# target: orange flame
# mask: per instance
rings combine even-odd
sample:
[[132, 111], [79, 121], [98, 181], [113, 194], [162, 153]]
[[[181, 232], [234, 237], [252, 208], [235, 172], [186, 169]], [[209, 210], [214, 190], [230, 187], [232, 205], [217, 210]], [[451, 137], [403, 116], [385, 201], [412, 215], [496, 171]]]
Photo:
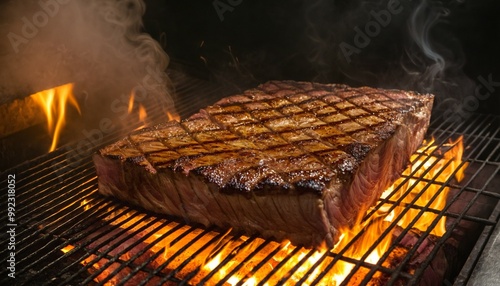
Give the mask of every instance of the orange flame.
[[[432, 140], [417, 151], [411, 158], [412, 161], [419, 160], [402, 173], [407, 176], [415, 172], [399, 191], [390, 199], [394, 201], [402, 199], [402, 203], [394, 211], [396, 216], [402, 212], [406, 205], [412, 205], [423, 208], [427, 207], [431, 210], [440, 211], [445, 207], [449, 188], [441, 185], [448, 180], [455, 173], [456, 181], [462, 181], [468, 163], [462, 164], [463, 145], [462, 136], [457, 141], [444, 144], [443, 147], [449, 149], [443, 153], [443, 150], [437, 150], [437, 147], [432, 145], [434, 141]], [[437, 214], [433, 212], [426, 212], [418, 219], [413, 227], [423, 231], [425, 231], [437, 217]], [[422, 210], [410, 208], [404, 217], [398, 221], [398, 225], [405, 228], [414, 220]], [[442, 236], [446, 232], [445, 223], [445, 219], [441, 218], [436, 226], [432, 229], [431, 234], [438, 236]], [[392, 191], [395, 185], [403, 184], [404, 179], [400, 178], [388, 191]], [[409, 194], [405, 195], [409, 187], [411, 188]], [[429, 183], [430, 180], [439, 183]]]
[[140, 104], [139, 107], [139, 120], [144, 123], [145, 123], [146, 117], [147, 119], [147, 114], [146, 110], [142, 104]]
[[135, 100], [134, 102], [134, 100], [135, 96], [133, 92], [132, 92], [129, 98], [128, 109], [128, 114], [131, 114], [133, 110]]
[[[136, 104], [135, 103], [135, 94], [133, 90], [130, 95], [128, 105], [128, 109], [127, 107], [128, 114], [133, 114], [135, 109], [137, 112], [137, 114], [139, 122], [142, 123], [140, 127], [136, 128], [136, 130], [141, 129], [147, 126], [147, 122], [148, 116], [147, 111], [144, 105], [140, 103], [139, 103], [137, 108], [135, 108]], [[174, 120], [179, 122], [180, 121], [180, 117], [177, 113], [173, 112], [172, 113], [167, 111], [166, 115], [169, 121]]]
[[[137, 110], [137, 117], [139, 122], [142, 123], [141, 126], [135, 129], [136, 130], [146, 127], [146, 122], [148, 115], [146, 109], [143, 105], [139, 103]], [[132, 114], [134, 113], [135, 101], [135, 94], [133, 90], [130, 95], [128, 105], [128, 109], [127, 107], [128, 114]]]
[[[343, 229], [340, 241], [333, 250], [325, 248], [317, 250], [306, 249], [295, 246], [286, 240], [280, 244], [256, 238], [248, 242], [248, 237], [244, 236], [232, 237], [228, 232], [222, 235], [212, 230], [200, 237], [202, 230], [172, 222], [166, 226], [160, 221], [143, 230], [152, 218], [144, 221], [145, 216], [132, 212], [123, 215], [113, 208], [109, 209], [110, 215], [105, 219], [114, 225], [123, 224], [120, 228], [130, 228], [131, 232], [143, 228], [140, 236], [155, 232], [142, 241], [149, 244], [154, 243], [151, 247], [151, 252], [162, 252], [152, 263], [151, 268], [169, 261], [165, 271], [182, 268], [175, 277], [182, 279], [189, 275], [189, 284], [197, 284], [203, 282], [209, 285], [216, 284], [225, 279], [224, 285], [256, 285], [266, 276], [267, 282], [263, 285], [275, 285], [287, 277], [286, 284], [296, 284], [307, 273], [308, 277], [301, 285], [310, 285], [316, 283], [328, 285], [339, 285], [349, 274], [355, 265], [342, 260], [337, 261], [333, 267], [324, 274], [326, 266], [334, 259], [329, 252], [340, 250], [343, 256], [357, 260], [363, 260], [367, 263], [375, 264], [391, 245], [392, 235], [386, 235], [371, 253], [367, 253], [376, 240], [380, 238], [390, 222], [403, 215], [398, 221], [401, 227], [407, 227], [417, 216], [421, 216], [413, 227], [425, 231], [430, 227], [431, 222], [438, 219], [435, 211], [423, 211], [424, 207], [435, 210], [442, 210], [446, 205], [447, 188], [442, 187], [444, 182], [448, 181], [453, 174], [459, 182], [463, 178], [467, 164], [462, 162], [463, 143], [461, 138], [444, 146], [448, 150], [442, 150], [433, 145], [433, 141], [427, 142], [412, 156], [413, 165], [404, 171], [404, 176], [382, 194], [381, 199], [388, 198], [392, 202], [403, 200], [398, 204], [385, 204], [367, 220], [351, 229]], [[99, 269], [108, 262], [103, 259], [96, 261], [93, 256], [89, 256], [81, 264], [92, 264], [93, 269]], [[432, 232], [439, 236], [445, 234], [444, 219], [439, 219], [439, 225], [443, 228]], [[104, 272], [94, 279], [98, 282], [111, 272], [113, 266], [109, 266]], [[93, 203], [85, 200], [81, 205], [85, 210]], [[194, 276], [189, 273], [194, 269], [200, 269]], [[134, 254], [119, 257], [126, 260]], [[319, 281], [315, 281], [320, 274], [324, 277]], [[360, 239], [351, 240], [360, 233]], [[248, 259], [249, 253], [253, 253], [253, 259]], [[418, 209], [406, 207], [410, 204]], [[231, 260], [227, 261], [228, 255], [232, 255]], [[404, 178], [411, 176], [406, 183]], [[397, 185], [399, 190], [394, 192]], [[210, 272], [210, 278], [206, 278]], [[242, 247], [245, 242], [249, 243]]]
[[77, 111], [81, 114], [79, 105], [73, 94], [73, 82], [68, 84], [62, 85], [54, 88], [38, 92], [31, 95], [35, 102], [39, 104], [44, 110], [47, 120], [48, 131], [52, 134], [53, 137], [51, 146], [48, 152], [50, 152], [56, 149], [60, 134], [65, 123], [66, 111], [66, 105], [69, 103], [74, 106]]
[[167, 116], [169, 121], [173, 121], [172, 120], [179, 122], [180, 120], [180, 116], [178, 114], [174, 113], [167, 112]]
[[[353, 229], [343, 230], [343, 236], [335, 249], [343, 249], [360, 231], [364, 231], [363, 235], [356, 242], [344, 255], [359, 260], [364, 256], [377, 239], [384, 237], [373, 251], [368, 255], [365, 261], [374, 264], [378, 262], [380, 258], [390, 247], [392, 240], [392, 235], [383, 235], [389, 223], [399, 216], [403, 215], [398, 221], [398, 225], [403, 228], [407, 228], [418, 216], [419, 218], [411, 227], [425, 232], [429, 227], [432, 235], [441, 236], [446, 232], [445, 223], [445, 218], [441, 217], [435, 227], [431, 227], [431, 223], [437, 219], [438, 215], [431, 211], [422, 211], [419, 207], [437, 211], [438, 212], [445, 208], [449, 188], [443, 186], [444, 182], [448, 181], [454, 173], [458, 182], [463, 179], [467, 163], [462, 164], [463, 145], [462, 136], [455, 141], [443, 145], [445, 152], [434, 145], [434, 140], [424, 143], [411, 158], [412, 165], [403, 172], [403, 176], [399, 179], [381, 195], [381, 199], [389, 198], [393, 202], [402, 200], [390, 213], [391, 204], [385, 204], [371, 216], [369, 220], [360, 225], [356, 225]], [[354, 266], [340, 260], [335, 266], [335, 281], [343, 281]], [[399, 187], [398, 191], [390, 197], [394, 189]], [[405, 176], [412, 176], [405, 184]], [[432, 181], [437, 183], [428, 183]], [[416, 208], [407, 206], [415, 206]]]

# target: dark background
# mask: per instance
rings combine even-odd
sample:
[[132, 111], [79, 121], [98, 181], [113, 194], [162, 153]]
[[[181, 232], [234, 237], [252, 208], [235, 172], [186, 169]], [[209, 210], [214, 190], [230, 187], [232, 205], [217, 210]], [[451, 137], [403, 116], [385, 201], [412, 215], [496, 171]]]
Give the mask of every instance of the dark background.
[[[202, 1], [146, 0], [147, 8], [144, 18], [145, 30], [160, 42], [171, 58], [172, 65], [181, 66], [197, 76], [240, 85], [259, 83], [272, 79], [287, 79], [349, 84], [354, 86], [367, 85], [380, 87], [409, 89], [437, 94], [437, 105], [463, 112], [464, 118], [468, 112], [476, 112], [500, 114], [500, 23], [500, 0], [428, 1], [421, 18], [421, 25], [415, 28], [423, 31], [428, 27], [427, 44], [444, 59], [445, 66], [438, 75], [429, 80], [429, 69], [435, 62], [423, 53], [410, 35], [408, 23], [422, 1], [400, 1], [402, 12], [392, 16], [390, 23], [375, 36], [370, 38], [370, 43], [347, 61], [339, 46], [343, 42], [354, 46], [355, 27], [364, 28], [366, 24], [373, 19], [369, 12], [387, 9], [387, 1], [268, 1], [234, 0]], [[481, 84], [480, 77], [493, 81], [496, 85], [488, 98], [478, 99], [475, 90], [478, 86], [483, 94], [489, 91]], [[216, 5], [221, 7], [228, 4], [231, 9], [218, 14]], [[437, 13], [441, 13], [437, 21], [430, 21]]]

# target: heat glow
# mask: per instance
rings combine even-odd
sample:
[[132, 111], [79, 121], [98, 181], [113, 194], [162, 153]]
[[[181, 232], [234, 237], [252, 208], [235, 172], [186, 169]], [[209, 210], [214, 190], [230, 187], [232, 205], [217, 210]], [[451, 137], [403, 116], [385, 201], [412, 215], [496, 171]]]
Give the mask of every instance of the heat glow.
[[[332, 249], [307, 249], [295, 246], [286, 241], [280, 243], [242, 236], [232, 236], [229, 232], [205, 231], [191, 226], [170, 222], [166, 226], [158, 222], [148, 225], [154, 218], [144, 219], [145, 215], [128, 210], [124, 216], [116, 207], [108, 209], [110, 215], [104, 219], [111, 225], [127, 230], [126, 234], [138, 232], [135, 236], [121, 243], [120, 250], [140, 239], [140, 247], [132, 249], [125, 254], [118, 254], [122, 260], [128, 261], [148, 244], [151, 248], [131, 263], [140, 264], [147, 258], [159, 253], [154, 260], [148, 263], [152, 270], [162, 264], [164, 275], [176, 270], [176, 279], [189, 279], [189, 284], [200, 284], [212, 285], [225, 280], [224, 285], [256, 285], [265, 280], [264, 285], [294, 285], [299, 282], [303, 285], [337, 285], [343, 282], [354, 268], [354, 264], [348, 263], [349, 259], [361, 260], [368, 264], [377, 264], [383, 254], [390, 250], [393, 236], [388, 226], [394, 223], [404, 228], [409, 227], [423, 231], [433, 229], [431, 233], [436, 236], [442, 236], [446, 231], [444, 218], [437, 215], [445, 207], [448, 188], [444, 185], [454, 176], [457, 181], [462, 181], [467, 164], [462, 162], [463, 145], [461, 137], [457, 141], [436, 147], [433, 140], [424, 143], [411, 159], [412, 165], [405, 170], [402, 177], [383, 193], [378, 204], [367, 212], [369, 217], [351, 229], [342, 230], [341, 241]], [[110, 280], [107, 275], [120, 266], [105, 259], [99, 259], [93, 254], [80, 263], [89, 267], [90, 272], [102, 271], [95, 279], [96, 283], [105, 280], [111, 285], [128, 275], [125, 268]], [[91, 211], [97, 203], [90, 201], [83, 201], [81, 205], [85, 211]], [[331, 263], [338, 254], [346, 259], [339, 259], [331, 268]], [[134, 277], [141, 278], [145, 277], [145, 273], [137, 272]], [[98, 250], [107, 252], [106, 245]], [[116, 250], [112, 249], [108, 255], [114, 255]]]

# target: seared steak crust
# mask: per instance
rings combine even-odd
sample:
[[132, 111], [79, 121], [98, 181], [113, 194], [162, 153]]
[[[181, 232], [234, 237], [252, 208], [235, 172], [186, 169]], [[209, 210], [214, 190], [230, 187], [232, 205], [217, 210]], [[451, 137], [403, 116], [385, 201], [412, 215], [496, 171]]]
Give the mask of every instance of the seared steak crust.
[[338, 239], [339, 231], [356, 223], [381, 194], [399, 175], [408, 162], [410, 156], [422, 142], [429, 122], [433, 96], [404, 91], [376, 89], [367, 87], [353, 88], [341, 85], [285, 81], [272, 81], [238, 95], [227, 97], [180, 122], [172, 121], [134, 132], [125, 138], [101, 150], [94, 158], [99, 180], [99, 190], [102, 194], [114, 196], [156, 212], [174, 215], [207, 225], [230, 227], [250, 233], [257, 232], [264, 236], [290, 240], [294, 243], [317, 247], [324, 242], [331, 247]]

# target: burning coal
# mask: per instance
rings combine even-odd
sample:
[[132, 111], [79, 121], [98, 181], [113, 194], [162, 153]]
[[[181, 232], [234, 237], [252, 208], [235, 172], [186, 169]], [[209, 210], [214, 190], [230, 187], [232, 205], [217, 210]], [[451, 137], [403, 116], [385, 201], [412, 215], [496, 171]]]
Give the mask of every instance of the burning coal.
[[143, 0], [118, 1], [114, 0], [45, 0], [31, 1], [9, 1], [0, 6], [0, 34], [6, 36], [0, 45], [0, 59], [3, 68], [0, 72], [0, 88], [2, 100], [25, 96], [68, 83], [73, 83], [73, 94], [80, 107], [84, 127], [76, 136], [102, 125], [102, 121], [117, 123], [122, 115], [127, 113], [127, 106], [130, 94], [135, 93], [135, 101], [141, 104], [143, 114], [153, 106], [161, 106], [164, 112], [173, 112], [173, 108], [169, 80], [165, 72], [169, 59], [166, 53], [152, 37], [142, 31], [142, 17], [146, 8]]

